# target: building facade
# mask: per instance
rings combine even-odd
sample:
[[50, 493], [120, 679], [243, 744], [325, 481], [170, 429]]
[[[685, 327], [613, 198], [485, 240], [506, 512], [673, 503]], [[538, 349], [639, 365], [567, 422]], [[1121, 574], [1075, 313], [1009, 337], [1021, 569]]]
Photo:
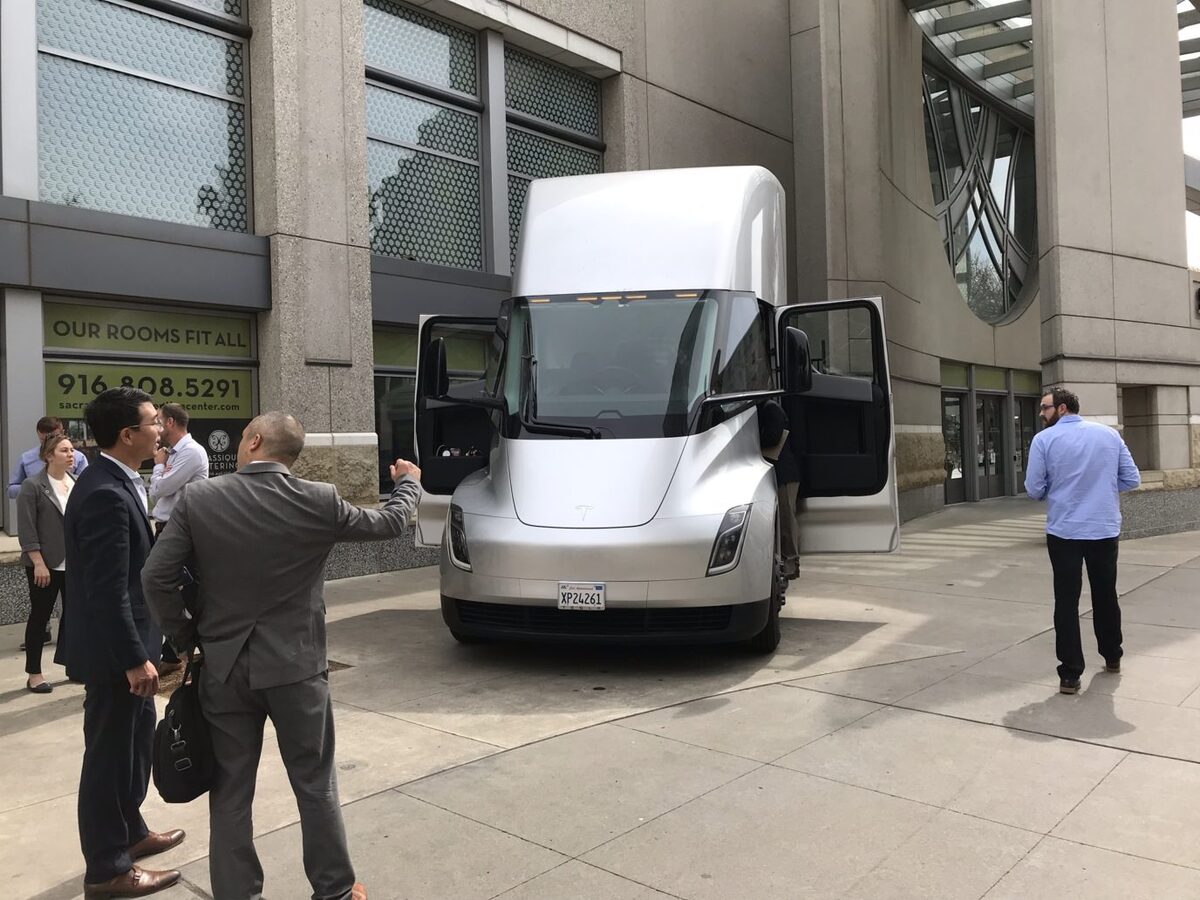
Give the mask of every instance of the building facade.
[[[294, 412], [310, 433], [301, 468], [361, 502], [377, 497], [388, 459], [411, 454], [416, 321], [424, 313], [490, 314], [508, 293], [527, 183], [538, 177], [651, 168], [758, 163], [772, 170], [788, 192], [790, 290], [796, 301], [879, 294], [886, 306], [903, 511], [906, 518], [953, 503], [1019, 493], [1042, 387], [1064, 383], [1080, 393], [1085, 414], [1118, 427], [1179, 526], [1200, 518], [1200, 316], [1186, 262], [1181, 118], [1189, 106], [1187, 4], [1114, 0], [954, 0], [613, 0], [17, 0], [0, 0], [0, 461], [9, 472], [43, 414], [57, 414], [86, 443], [80, 409], [102, 387], [129, 383], [188, 406], [218, 470], [229, 470], [242, 425], [260, 409]], [[478, 368], [470, 340], [451, 350], [451, 368], [464, 376]]]

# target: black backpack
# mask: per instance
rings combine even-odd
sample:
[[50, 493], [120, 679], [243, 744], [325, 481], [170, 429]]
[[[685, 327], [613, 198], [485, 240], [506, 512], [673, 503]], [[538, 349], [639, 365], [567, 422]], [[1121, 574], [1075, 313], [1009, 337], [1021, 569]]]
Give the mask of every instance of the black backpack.
[[153, 782], [166, 803], [186, 803], [206, 793], [212, 786], [215, 764], [209, 731], [200, 707], [198, 676], [204, 658], [189, 659], [182, 682], [169, 699], [163, 718], [157, 725], [154, 737], [152, 764]]

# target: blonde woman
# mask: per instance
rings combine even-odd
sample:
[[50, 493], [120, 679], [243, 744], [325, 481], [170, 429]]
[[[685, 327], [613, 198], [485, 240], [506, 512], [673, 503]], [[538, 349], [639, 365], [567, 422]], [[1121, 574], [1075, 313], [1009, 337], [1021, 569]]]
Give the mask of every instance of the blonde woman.
[[64, 514], [75, 480], [70, 470], [75, 461], [73, 445], [68, 437], [60, 432], [43, 438], [39, 453], [46, 468], [22, 482], [17, 500], [19, 541], [29, 585], [31, 609], [25, 632], [27, 690], [40, 694], [50, 693], [53, 689], [42, 674], [41, 659], [46, 631], [57, 597], [63, 595], [64, 619], [59, 628], [59, 641], [64, 639], [66, 592]]

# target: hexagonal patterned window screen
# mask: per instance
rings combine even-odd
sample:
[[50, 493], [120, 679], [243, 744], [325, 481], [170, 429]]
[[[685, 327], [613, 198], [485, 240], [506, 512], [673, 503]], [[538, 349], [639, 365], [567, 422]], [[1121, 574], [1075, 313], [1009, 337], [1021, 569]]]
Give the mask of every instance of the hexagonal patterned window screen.
[[526, 197], [531, 179], [597, 173], [602, 170], [601, 154], [590, 149], [542, 136], [526, 130], [509, 126], [506, 131], [508, 159], [508, 190], [511, 260], [515, 263]]
[[365, 0], [363, 21], [366, 64], [411, 80], [472, 95], [478, 94], [476, 37], [471, 32], [423, 14], [391, 0]]
[[[587, 75], [558, 65], [506, 44], [505, 49], [505, 93], [507, 109], [535, 119], [521, 121], [529, 127], [507, 127], [509, 230], [511, 263], [515, 264], [526, 197], [531, 179], [597, 173], [602, 171], [602, 155], [597, 151], [562, 138], [576, 133], [583, 140], [601, 136], [601, 106], [599, 81]], [[544, 123], [555, 137], [535, 133], [540, 123]]]
[[506, 44], [505, 49], [505, 95], [507, 107], [584, 134], [599, 138], [601, 132], [600, 83], [583, 73], [560, 66]]
[[[226, 37], [179, 21], [101, 0], [38, 0], [39, 74], [39, 192], [44, 201], [244, 233], [249, 227], [248, 146], [245, 105], [245, 43], [232, 36]], [[241, 2], [226, 2], [221, 11], [241, 14]]]

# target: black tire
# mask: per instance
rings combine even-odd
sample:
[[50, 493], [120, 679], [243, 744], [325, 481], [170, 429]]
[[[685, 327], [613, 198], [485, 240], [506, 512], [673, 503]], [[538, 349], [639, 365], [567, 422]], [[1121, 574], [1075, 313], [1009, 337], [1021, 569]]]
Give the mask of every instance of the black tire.
[[[781, 639], [780, 612], [782, 607], [787, 583], [782, 574], [782, 559], [777, 548], [773, 558], [771, 582], [771, 594], [767, 620], [762, 630], [747, 641], [751, 652], [756, 655], [765, 655], [773, 653], [777, 648]], [[778, 549], [778, 538], [775, 545]]]

